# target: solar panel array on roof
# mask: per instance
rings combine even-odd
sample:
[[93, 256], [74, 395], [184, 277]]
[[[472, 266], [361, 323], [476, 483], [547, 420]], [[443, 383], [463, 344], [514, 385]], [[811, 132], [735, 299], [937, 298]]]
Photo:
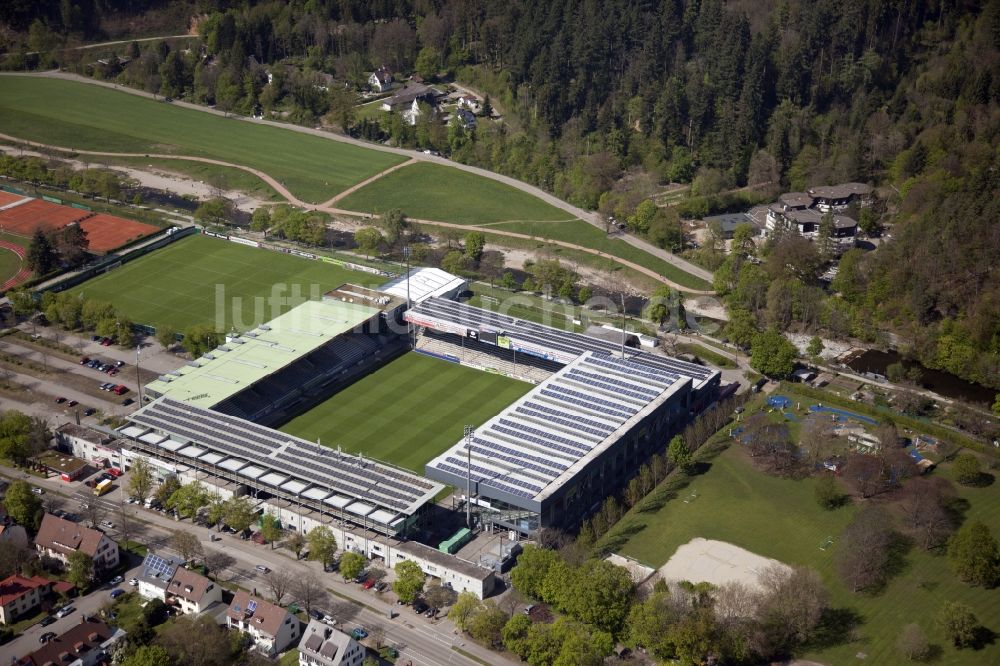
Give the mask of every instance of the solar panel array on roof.
[[674, 388], [691, 380], [660, 368], [648, 367], [641, 373], [632, 373], [628, 364], [603, 353], [587, 352], [476, 430], [469, 448], [463, 440], [427, 465], [429, 473], [435, 469], [464, 479], [470, 470], [476, 483], [524, 498], [535, 498], [548, 486], [571, 472], [573, 465], [610, 440], [614, 440], [620, 430], [649, 405]]
[[[541, 350], [551, 359], [565, 364], [569, 363], [587, 351], [620, 356], [620, 346], [612, 342], [589, 336], [517, 319], [501, 314], [440, 298], [432, 297], [417, 305], [407, 312], [407, 317], [419, 325], [441, 326], [441, 330], [467, 329], [486, 330], [501, 333], [509, 339], [512, 345], [519, 343], [527, 345], [526, 349]], [[711, 378], [717, 371], [695, 364], [638, 350], [629, 349], [626, 368], [633, 368], [643, 373], [654, 375], [665, 372], [693, 379], [696, 385]]]
[[200, 456], [207, 449], [220, 454], [244, 459], [268, 470], [267, 480], [277, 483], [295, 479], [303, 488], [315, 486], [353, 498], [369, 502], [397, 513], [411, 514], [440, 490], [442, 486], [419, 476], [359, 456], [347, 455], [241, 419], [163, 397], [128, 417], [133, 424], [145, 426], [197, 444]]

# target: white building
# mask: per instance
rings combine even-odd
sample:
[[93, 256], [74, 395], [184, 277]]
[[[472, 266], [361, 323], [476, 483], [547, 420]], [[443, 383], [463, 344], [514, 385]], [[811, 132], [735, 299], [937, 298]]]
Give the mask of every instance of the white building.
[[175, 574], [182, 566], [183, 562], [179, 558], [169, 557], [162, 557], [150, 551], [143, 562], [141, 573], [137, 577], [139, 582], [138, 589], [140, 596], [149, 599], [158, 599], [166, 604], [169, 585]]
[[358, 666], [363, 663], [365, 656], [365, 649], [350, 636], [334, 628], [313, 619], [309, 623], [303, 633], [302, 640], [299, 645], [299, 666]]
[[392, 72], [388, 68], [383, 65], [369, 76], [368, 81], [369, 87], [376, 92], [385, 92], [394, 87], [394, 78]]
[[120, 448], [116, 443], [117, 439], [102, 432], [83, 426], [72, 423], [67, 423], [58, 427], [55, 432], [56, 442], [61, 449], [72, 453], [72, 455], [88, 462], [99, 468], [115, 467], [122, 468], [122, 463]]
[[301, 622], [285, 609], [253, 596], [243, 590], [238, 590], [226, 613], [227, 625], [230, 629], [238, 630], [248, 635], [253, 640], [254, 648], [266, 656], [272, 657], [285, 650], [299, 638]]
[[412, 269], [405, 275], [393, 279], [378, 287], [378, 291], [394, 296], [404, 301], [408, 298], [414, 304], [418, 304], [432, 297], [436, 297], [452, 299], [467, 287], [467, 281], [463, 278], [456, 276], [438, 268], [421, 267]]
[[167, 603], [179, 607], [184, 614], [199, 614], [214, 604], [222, 601], [221, 587], [206, 577], [182, 567], [178, 567], [167, 588]]

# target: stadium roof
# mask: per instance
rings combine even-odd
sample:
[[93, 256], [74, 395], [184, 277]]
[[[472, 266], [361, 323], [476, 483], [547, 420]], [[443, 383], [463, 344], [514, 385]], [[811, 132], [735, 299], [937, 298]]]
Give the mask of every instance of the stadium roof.
[[[563, 364], [569, 364], [587, 350], [621, 357], [621, 348], [618, 344], [594, 337], [521, 320], [490, 311], [439, 298], [429, 298], [407, 312], [404, 318], [417, 325], [465, 337], [473, 330], [480, 342], [492, 344]], [[718, 370], [627, 347], [626, 354], [628, 361], [652, 368], [659, 372], [671, 373], [692, 379], [694, 388], [698, 389], [720, 374]]]
[[[241, 419], [163, 396], [129, 416], [130, 425], [119, 431], [138, 441], [136, 427], [165, 434], [172, 440], [192, 444], [176, 452], [178, 456], [210, 466], [228, 470], [250, 482], [284, 486], [284, 491], [333, 506], [350, 506], [352, 513], [372, 520], [392, 514], [383, 524], [392, 525], [403, 515], [412, 515], [444, 487], [415, 474], [356, 455], [347, 454]], [[376, 513], [380, 508], [388, 513]], [[221, 462], [216, 454], [223, 454]]]
[[[691, 380], [676, 373], [619, 359], [601, 352], [588, 351], [535, 388], [475, 431], [471, 443], [471, 476], [482, 488], [487, 487], [527, 500], [539, 502], [564, 484], [595, 457], [614, 444], [638, 423]], [[467, 478], [468, 452], [464, 439], [427, 464], [427, 473], [433, 478], [435, 469], [450, 477]]]
[[146, 385], [146, 389], [157, 396], [165, 395], [203, 407], [212, 407], [301, 358], [344, 333], [362, 324], [379, 313], [378, 309], [359, 304], [334, 300], [306, 301], [269, 322], [239, 336], [227, 338], [227, 343], [185, 366]]
[[405, 302], [407, 298], [407, 282], [409, 282], [409, 298], [412, 303], [420, 303], [428, 298], [445, 296], [463, 288], [466, 283], [464, 279], [437, 268], [413, 268], [405, 275], [394, 279], [380, 286], [379, 291], [401, 298]]

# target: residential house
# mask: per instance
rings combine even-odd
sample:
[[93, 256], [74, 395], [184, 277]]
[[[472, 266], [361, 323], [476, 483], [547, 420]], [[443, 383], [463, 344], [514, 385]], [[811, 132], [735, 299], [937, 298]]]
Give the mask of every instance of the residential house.
[[[843, 251], [853, 246], [857, 235], [858, 223], [852, 218], [839, 213], [855, 202], [861, 206], [871, 205], [871, 187], [857, 182], [833, 186], [822, 186], [811, 189], [807, 192], [791, 192], [782, 194], [776, 202], [767, 207], [764, 235], [768, 235], [779, 228], [795, 231], [806, 238], [815, 239], [818, 235], [820, 226], [826, 214], [832, 214], [833, 236], [837, 241], [838, 250]], [[754, 219], [758, 219], [753, 210], [750, 215]]]
[[21, 616], [38, 607], [51, 590], [51, 581], [37, 576], [29, 577], [13, 574], [0, 582], [0, 624], [9, 624]]
[[454, 115], [459, 119], [465, 129], [471, 130], [476, 128], [477, 120], [473, 112], [464, 108], [457, 108]]
[[403, 120], [414, 127], [422, 114], [421, 110], [419, 107], [419, 101], [415, 98], [411, 104], [410, 108], [402, 112]]
[[66, 564], [71, 553], [78, 551], [85, 553], [93, 559], [96, 572], [116, 567], [119, 562], [119, 553], [118, 544], [98, 529], [87, 528], [77, 523], [46, 513], [43, 518], [35, 540], [36, 549], [42, 554], [59, 560]]
[[236, 594], [226, 613], [228, 627], [245, 633], [253, 640], [254, 648], [266, 656], [272, 657], [285, 650], [300, 637], [300, 621], [283, 608], [253, 596], [241, 589]]
[[110, 663], [110, 654], [117, 643], [125, 637], [126, 632], [119, 628], [110, 627], [102, 621], [86, 616], [81, 616], [81, 621], [59, 636], [42, 645], [39, 649], [11, 663], [20, 666], [51, 666], [57, 664], [61, 666], [94, 666], [101, 663]]
[[855, 202], [862, 207], [870, 205], [873, 189], [867, 184], [851, 182], [832, 186], [819, 186], [808, 190], [808, 194], [813, 200], [812, 206], [823, 212], [831, 210], [843, 210]]
[[166, 591], [166, 600], [168, 604], [175, 605], [185, 614], [199, 614], [215, 603], [222, 603], [222, 591], [220, 586], [204, 576], [183, 567], [177, 567]]
[[138, 589], [140, 596], [149, 599], [158, 599], [166, 603], [168, 588], [176, 573], [184, 563], [181, 559], [172, 557], [164, 557], [149, 551], [144, 560], [141, 572], [137, 577], [139, 582]]
[[432, 105], [437, 97], [438, 93], [433, 89], [425, 85], [419, 84], [407, 86], [391, 97], [383, 100], [380, 106], [381, 110], [389, 112], [402, 111], [412, 107], [413, 102], [418, 101], [424, 101]]
[[365, 659], [365, 649], [350, 636], [313, 618], [309, 623], [302, 635], [302, 640], [299, 645], [299, 666], [359, 666]]
[[475, 114], [482, 112], [482, 106], [479, 100], [474, 97], [467, 95], [461, 95], [456, 102], [457, 108], [463, 108]]
[[381, 93], [390, 90], [394, 85], [394, 78], [392, 72], [387, 67], [383, 65], [379, 69], [372, 73], [368, 79], [369, 86], [373, 91]]

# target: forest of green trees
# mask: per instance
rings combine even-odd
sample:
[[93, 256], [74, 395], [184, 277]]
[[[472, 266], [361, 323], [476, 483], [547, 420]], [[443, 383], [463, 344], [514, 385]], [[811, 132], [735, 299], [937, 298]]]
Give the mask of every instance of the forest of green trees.
[[[185, 5], [198, 22], [202, 48], [184, 52], [156, 42], [121, 47], [130, 60], [122, 72], [103, 72], [124, 83], [241, 112], [282, 108], [293, 121], [313, 123], [318, 117], [368, 138], [383, 138], [368, 120], [358, 121], [351, 109], [369, 71], [384, 63], [402, 76], [414, 73], [461, 81], [489, 95], [504, 122], [482, 123], [472, 136], [455, 137], [440, 129], [421, 138], [457, 159], [537, 184], [578, 205], [632, 215], [645, 197], [667, 182], [693, 182], [698, 195], [748, 184], [791, 190], [827, 183], [862, 181], [879, 186], [886, 204], [881, 222], [893, 240], [877, 253], [852, 255], [834, 285], [839, 296], [829, 299], [812, 272], [768, 274], [769, 286], [750, 303], [736, 298], [735, 306], [750, 313], [757, 326], [799, 327], [885, 343], [887, 331], [900, 334], [903, 348], [924, 363], [1000, 388], [1000, 288], [995, 269], [998, 157], [994, 146], [1000, 126], [1000, 3], [995, 0], [887, 2], [883, 0], [744, 0], [525, 2], [308, 0], [287, 2], [165, 1], [152, 6]], [[63, 39], [99, 39], [104, 15], [139, 12], [150, 4], [113, 0], [13, 1], [0, 8], [0, 17], [27, 37], [15, 61], [33, 44], [52, 48]], [[759, 279], [760, 268], [725, 265], [729, 287]], [[322, 73], [348, 85], [317, 87]]]

